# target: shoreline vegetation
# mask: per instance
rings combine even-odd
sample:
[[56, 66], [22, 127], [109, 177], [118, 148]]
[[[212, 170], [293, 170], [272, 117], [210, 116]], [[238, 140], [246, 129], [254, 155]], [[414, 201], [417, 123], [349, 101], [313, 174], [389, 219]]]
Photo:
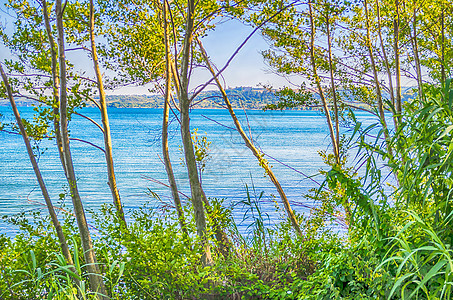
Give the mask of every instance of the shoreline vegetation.
[[[234, 109], [249, 109], [262, 110], [271, 105], [277, 105], [281, 100], [275, 91], [270, 91], [264, 88], [242, 87], [230, 88], [225, 90], [231, 100], [231, 104]], [[164, 97], [160, 95], [138, 95], [132, 94], [130, 95], [106, 95], [107, 107], [114, 108], [164, 108]], [[226, 109], [222, 102], [221, 93], [217, 91], [205, 91], [194, 99], [194, 104], [192, 109]], [[32, 100], [21, 97], [17, 97], [16, 102], [18, 106], [27, 107], [38, 105], [37, 101]], [[414, 91], [417, 87], [406, 87], [402, 95], [404, 102], [414, 98]], [[317, 107], [298, 106], [291, 108], [284, 108], [294, 110], [321, 110]], [[352, 102], [355, 106], [360, 108], [369, 109], [371, 106], [360, 102]], [[9, 100], [5, 99], [0, 99], [0, 106], [9, 106]], [[86, 107], [96, 107], [90, 102], [86, 102]], [[100, 98], [96, 96], [93, 99], [97, 100]]]
[[[274, 104], [279, 101], [278, 97], [274, 95], [274, 93], [263, 88], [241, 87], [226, 89], [227, 94], [231, 96], [233, 108], [257, 109], [261, 109], [269, 104]], [[164, 108], [164, 97], [161, 95], [106, 95], [107, 107], [128, 108]], [[220, 93], [213, 91], [205, 91], [194, 99], [195, 104], [192, 108], [208, 108], [213, 109], [222, 108], [223, 105]], [[19, 106], [28, 106], [37, 105], [36, 101], [18, 98], [17, 102]], [[9, 105], [8, 99], [0, 100], [0, 105], [5, 106]], [[87, 102], [87, 107], [96, 107], [92, 103]], [[94, 99], [99, 99], [98, 97], [94, 97]]]

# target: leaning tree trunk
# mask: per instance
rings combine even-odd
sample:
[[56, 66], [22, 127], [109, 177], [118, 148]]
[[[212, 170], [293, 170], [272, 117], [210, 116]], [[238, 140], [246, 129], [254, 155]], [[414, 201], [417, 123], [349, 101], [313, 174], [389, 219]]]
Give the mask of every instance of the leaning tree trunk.
[[211, 65], [208, 57], [205, 50], [202, 45], [202, 43], [198, 40], [199, 47], [200, 47], [203, 58], [209, 70], [214, 78], [217, 85], [222, 95], [224, 101], [232, 118], [237, 130], [241, 136], [244, 141], [246, 145], [252, 152], [254, 156], [258, 159], [260, 166], [262, 166], [266, 173], [269, 177], [276, 188], [280, 196], [285, 208], [288, 218], [296, 232], [301, 236], [303, 235], [299, 225], [297, 219], [283, 190], [279, 182], [272, 171], [272, 170], [267, 161], [263, 157], [263, 153], [254, 146], [253, 141], [250, 140], [242, 128], [241, 124], [236, 116], [231, 104], [226, 93], [221, 84], [214, 70]]
[[197, 233], [201, 240], [203, 249], [202, 260], [202, 265], [210, 265], [214, 262], [212, 260], [210, 246], [207, 239], [206, 219], [203, 204], [203, 192], [200, 184], [194, 151], [190, 129], [190, 118], [189, 113], [190, 101], [188, 96], [189, 74], [189, 64], [191, 57], [193, 27], [195, 4], [195, 0], [188, 0], [187, 17], [183, 47], [183, 52], [181, 58], [181, 82], [179, 92], [179, 99], [181, 115], [181, 132], [185, 157], [185, 161], [188, 172], [189, 179], [191, 190], [191, 196], [194, 212], [195, 221], [197, 229]]
[[[70, 253], [68, 245], [61, 226], [55, 211], [40, 170], [33, 152], [33, 150], [29, 140], [29, 138], [25, 129], [14, 99], [11, 88], [8, 81], [7, 77], [0, 63], [0, 70], [2, 78], [6, 88], [7, 94], [11, 104], [12, 109], [16, 119], [17, 124], [24, 141], [30, 161], [33, 167], [34, 172], [37, 179], [48, 210], [51, 218], [52, 223], [55, 228], [62, 252], [68, 264], [72, 266], [71, 269], [75, 274], [77, 272], [73, 265], [74, 265], [72, 257]], [[80, 286], [80, 283], [78, 279], [74, 279], [77, 286]]]
[[98, 61], [96, 45], [95, 46], [94, 25], [94, 7], [93, 0], [90, 0], [90, 29], [91, 53], [94, 66], [94, 70], [96, 75], [99, 94], [101, 115], [103, 128], [105, 151], [105, 156], [108, 173], [108, 183], [113, 197], [114, 203], [118, 216], [125, 227], [127, 226], [119, 192], [117, 186], [114, 168], [112, 144], [110, 127], [107, 109], [106, 97]]
[[67, 101], [66, 66], [65, 53], [64, 38], [63, 15], [64, 11], [62, 7], [61, 0], [56, 0], [56, 12], [58, 39], [60, 78], [60, 92], [59, 96], [60, 100], [61, 130], [63, 145], [63, 149], [66, 167], [65, 165], [67, 179], [69, 186], [75, 214], [81, 239], [84, 256], [89, 278], [90, 286], [93, 291], [97, 293], [99, 299], [107, 299], [106, 292], [93, 247], [92, 241], [82, 203], [77, 186], [77, 179], [75, 173], [71, 155], [68, 130]]
[[178, 216], [179, 223], [184, 236], [188, 236], [187, 228], [185, 222], [184, 214], [173, 170], [171, 163], [168, 146], [168, 128], [169, 114], [171, 91], [171, 67], [173, 64], [170, 55], [170, 46], [168, 32], [167, 12], [168, 8], [167, 0], [163, 0], [163, 22], [164, 34], [165, 50], [166, 72], [165, 93], [162, 128], [162, 149], [164, 162], [175, 206]]

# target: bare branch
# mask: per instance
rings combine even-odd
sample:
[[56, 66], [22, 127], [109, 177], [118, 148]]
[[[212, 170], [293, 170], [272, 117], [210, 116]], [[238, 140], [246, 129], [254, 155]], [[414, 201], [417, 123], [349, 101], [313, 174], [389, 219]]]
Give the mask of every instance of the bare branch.
[[229, 65], [236, 56], [245, 45], [256, 32], [261, 29], [264, 25], [277, 16], [281, 13], [281, 12], [297, 3], [299, 1], [294, 1], [280, 9], [274, 14], [265, 20], [252, 31], [240, 45], [231, 56], [227, 61], [223, 67], [209, 80], [197, 91], [195, 92], [194, 93], [190, 99], [190, 101], [203, 91], [207, 86], [215, 80], [215, 78], [218, 78]]
[[86, 119], [92, 123], [99, 128], [102, 132], [103, 134], [104, 132], [104, 130], [100, 124], [99, 124], [95, 121], [89, 117], [81, 114], [77, 112], [74, 112], [74, 114], [82, 117]]

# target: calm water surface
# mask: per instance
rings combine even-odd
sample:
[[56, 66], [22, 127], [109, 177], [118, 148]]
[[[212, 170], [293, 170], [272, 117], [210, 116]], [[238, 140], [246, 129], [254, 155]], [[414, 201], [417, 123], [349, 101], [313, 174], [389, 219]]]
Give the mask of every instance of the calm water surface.
[[[158, 194], [163, 202], [172, 203], [168, 189], [147, 179], [151, 178], [167, 183], [164, 165], [161, 160], [160, 137], [162, 109], [110, 108], [109, 112], [112, 134], [115, 166], [118, 185], [126, 213], [149, 202], [157, 207], [162, 204], [147, 194], [148, 189]], [[272, 194], [279, 195], [249, 150], [244, 145], [238, 133], [230, 128], [234, 126], [226, 110], [206, 110], [193, 110], [191, 116], [191, 128], [198, 128], [199, 135], [206, 135], [211, 144], [210, 158], [202, 177], [203, 186], [208, 197], [226, 198], [226, 203], [233, 204], [245, 198], [245, 185], [254, 186], [258, 194], [263, 190], [265, 194], [262, 203], [263, 208], [270, 216], [271, 222], [277, 220], [279, 215], [272, 200]], [[324, 165], [317, 151], [329, 149], [330, 140], [325, 120], [319, 112], [307, 111], [265, 112], [259, 111], [247, 111], [247, 119], [243, 112], [238, 112], [245, 128], [248, 120], [253, 139], [265, 153], [307, 175], [317, 174]], [[46, 210], [21, 136], [0, 132], [0, 215], [9, 215], [25, 211]], [[86, 208], [97, 209], [103, 203], [112, 203], [111, 196], [107, 183], [107, 174], [103, 152], [96, 148], [77, 141], [71, 141], [72, 153], [81, 196]], [[40, 141], [39, 145], [39, 165], [52, 198], [56, 202], [59, 195], [68, 189], [58, 157], [54, 141]], [[299, 173], [267, 157], [291, 202], [305, 202], [303, 195], [317, 185]], [[177, 118], [173, 117], [170, 129], [170, 149], [177, 182], [181, 191], [190, 196], [186, 171], [182, 163], [181, 143]], [[102, 132], [83, 117], [73, 116], [70, 126], [71, 137], [82, 139], [103, 147]], [[81, 113], [101, 123], [99, 112], [95, 108], [84, 108]], [[9, 107], [0, 107], [3, 122], [14, 121]], [[0, 220], [0, 232], [12, 234], [15, 230]], [[30, 107], [20, 107], [22, 118], [31, 117], [33, 112]], [[367, 114], [358, 113], [359, 118], [368, 122], [375, 122]], [[235, 217], [239, 222], [242, 218], [242, 212], [239, 206], [235, 211]], [[305, 212], [303, 207], [293, 206], [296, 211]], [[72, 203], [68, 197], [65, 202], [68, 206]]]

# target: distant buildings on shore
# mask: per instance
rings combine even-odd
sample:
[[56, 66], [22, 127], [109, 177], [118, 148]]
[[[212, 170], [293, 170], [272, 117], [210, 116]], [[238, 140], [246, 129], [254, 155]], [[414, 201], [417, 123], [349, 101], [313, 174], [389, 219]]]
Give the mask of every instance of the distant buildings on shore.
[[[233, 108], [258, 109], [263, 109], [267, 106], [275, 106], [280, 101], [279, 97], [275, 95], [273, 91], [262, 87], [236, 87], [234, 88], [228, 88], [226, 91]], [[164, 103], [162, 95], [151, 94], [145, 95], [107, 95], [108, 107], [127, 108], [162, 108]], [[223, 100], [219, 91], [204, 91], [193, 100], [193, 109], [201, 108], [206, 109], [216, 109], [223, 108]], [[38, 102], [17, 96], [16, 103], [20, 106], [33, 106]], [[404, 93], [404, 101], [414, 97], [414, 93], [410, 92], [413, 88], [406, 88], [406, 93]], [[299, 106], [291, 110], [319, 110], [321, 107], [309, 107]], [[5, 99], [0, 99], [0, 106], [9, 106], [9, 101]], [[358, 102], [353, 104], [361, 107], [368, 105]], [[86, 102], [87, 108], [95, 106], [89, 101]]]

